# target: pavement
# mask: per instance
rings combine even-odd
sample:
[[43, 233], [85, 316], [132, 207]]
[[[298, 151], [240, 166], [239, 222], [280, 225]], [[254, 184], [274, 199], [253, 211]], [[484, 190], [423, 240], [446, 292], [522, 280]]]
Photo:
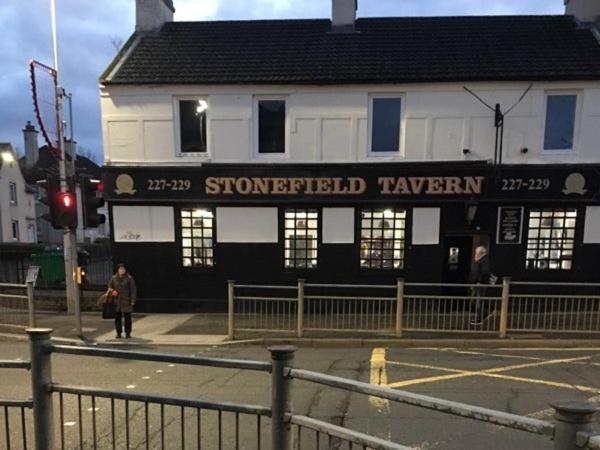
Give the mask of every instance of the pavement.
[[[470, 349], [421, 347], [417, 348], [366, 347], [356, 348], [300, 348], [295, 355], [294, 366], [351, 379], [551, 421], [554, 413], [548, 404], [562, 400], [587, 400], [600, 405], [600, 347], [486, 349], [473, 344]], [[506, 450], [552, 450], [554, 444], [549, 438], [403, 404], [301, 381], [292, 381], [291, 393], [294, 412], [360, 431], [422, 450], [463, 450], [467, 449]], [[55, 383], [99, 388], [142, 394], [154, 394], [199, 400], [270, 405], [270, 375], [266, 373], [222, 368], [56, 354], [52, 358], [52, 376]], [[182, 435], [188, 448], [196, 448], [197, 430], [201, 430], [202, 449], [232, 448], [257, 449], [257, 437], [269, 448], [269, 421], [265, 418], [260, 433], [256, 431], [256, 417], [189, 408], [165, 407], [163, 426], [158, 405], [130, 402], [127, 407], [121, 399], [115, 402], [117, 448], [126, 448], [125, 439], [130, 438], [130, 448], [147, 448], [144, 439], [149, 438], [149, 448], [160, 448], [161, 433], [165, 435], [170, 448], [181, 448]], [[64, 412], [59, 416], [56, 402], [55, 419], [63, 430], [66, 448], [79, 448], [81, 430], [84, 448], [91, 448], [93, 432], [98, 436], [98, 448], [112, 448], [111, 405], [107, 399], [83, 396], [79, 405], [77, 396], [64, 394]], [[158, 347], [157, 351], [193, 356], [205, 356], [266, 361], [270, 353], [261, 345], [206, 347]], [[30, 380], [22, 371], [1, 369], [3, 381], [0, 385], [0, 398], [26, 398], [30, 396]], [[324, 435], [318, 443], [314, 432], [303, 430], [301, 436], [303, 450], [345, 449], [350, 447], [334, 441], [330, 447]], [[0, 342], [0, 353], [3, 359], [28, 358], [27, 343]], [[19, 443], [19, 426], [14, 426], [14, 442]], [[16, 414], [10, 424], [20, 424]], [[130, 419], [126, 429], [125, 415]], [[145, 419], [149, 425], [145, 431]]]
[[[99, 313], [82, 313], [83, 338], [76, 333], [74, 316], [62, 313], [37, 313], [36, 318], [38, 328], [51, 328], [53, 339], [67, 343], [80, 344], [92, 344], [114, 346], [221, 346], [258, 344], [265, 345], [291, 344], [303, 347], [369, 348], [376, 347], [405, 348], [426, 347], [447, 348], [468, 348], [474, 345], [487, 348], [510, 348], [529, 347], [546, 348], [600, 347], [600, 336], [553, 336], [517, 334], [509, 335], [505, 340], [489, 336], [476, 336], [465, 334], [442, 335], [438, 334], [423, 334], [404, 337], [400, 339], [391, 336], [342, 332], [305, 332], [305, 337], [299, 338], [279, 333], [249, 332], [236, 334], [235, 340], [229, 341], [227, 335], [227, 315], [215, 313], [191, 314], [133, 314], [133, 330], [131, 339], [116, 339], [113, 320], [102, 319]], [[0, 340], [27, 341], [25, 326], [0, 325]]]

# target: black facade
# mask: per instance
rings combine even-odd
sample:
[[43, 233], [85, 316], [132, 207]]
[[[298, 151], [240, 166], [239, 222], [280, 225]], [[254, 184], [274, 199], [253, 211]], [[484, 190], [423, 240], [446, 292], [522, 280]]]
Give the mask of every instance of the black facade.
[[[583, 244], [586, 206], [600, 205], [600, 165], [542, 165], [496, 166], [483, 162], [434, 162], [430, 163], [241, 165], [213, 164], [193, 168], [125, 167], [105, 167], [105, 192], [111, 208], [124, 205], [158, 205], [174, 207], [174, 242], [123, 242], [115, 235], [114, 216], [111, 210], [111, 232], [115, 262], [124, 262], [138, 281], [141, 308], [156, 311], [175, 311], [225, 308], [227, 279], [240, 283], [273, 284], [294, 284], [299, 277], [311, 282], [337, 283], [390, 284], [402, 276], [408, 281], [446, 282], [466, 282], [473, 248], [481, 244], [489, 246], [494, 274], [520, 280], [543, 281], [595, 281], [600, 263], [600, 244]], [[211, 267], [183, 267], [181, 210], [201, 207], [211, 209], [237, 206], [278, 207], [278, 243], [219, 243], [218, 222], [212, 235], [214, 242], [210, 255]], [[331, 207], [354, 208], [354, 243], [330, 244], [322, 242], [322, 215], [318, 213], [317, 267], [285, 267], [284, 211], [296, 208], [320, 211]], [[365, 211], [402, 210], [402, 264], [384, 268], [365, 268], [361, 247]], [[423, 207], [440, 208], [439, 243], [430, 245], [413, 245], [413, 209]], [[563, 245], [560, 259], [549, 261], [540, 259], [539, 240], [530, 239], [537, 234], [553, 236], [547, 245]], [[555, 231], [543, 216], [550, 212], [561, 219], [552, 221], [564, 228]]]

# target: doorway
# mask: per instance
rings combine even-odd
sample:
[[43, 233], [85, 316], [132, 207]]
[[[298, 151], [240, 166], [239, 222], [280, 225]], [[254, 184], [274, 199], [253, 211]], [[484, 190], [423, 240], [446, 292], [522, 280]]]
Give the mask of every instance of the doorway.
[[445, 237], [444, 242], [444, 283], [468, 283], [472, 259], [474, 254], [475, 248], [482, 245], [489, 249], [490, 237], [486, 234], [467, 234], [463, 235], [450, 235]]

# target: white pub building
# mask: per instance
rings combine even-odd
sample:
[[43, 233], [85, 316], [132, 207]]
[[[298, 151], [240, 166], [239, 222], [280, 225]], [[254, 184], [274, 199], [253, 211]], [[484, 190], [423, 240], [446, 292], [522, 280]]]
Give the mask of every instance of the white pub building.
[[109, 202], [115, 262], [124, 262], [137, 279], [143, 309], [178, 311], [198, 304], [215, 308], [226, 303], [226, 281], [292, 285], [300, 277], [312, 282], [392, 284], [399, 276], [411, 281], [465, 282], [474, 246], [488, 245], [494, 273], [522, 281], [597, 281], [600, 258], [600, 1], [569, 0], [564, 16], [406, 17], [357, 18], [357, 0], [332, 0], [332, 19], [189, 22], [174, 22], [172, 0], [136, 0], [136, 30], [100, 79], [105, 162], [105, 192]]

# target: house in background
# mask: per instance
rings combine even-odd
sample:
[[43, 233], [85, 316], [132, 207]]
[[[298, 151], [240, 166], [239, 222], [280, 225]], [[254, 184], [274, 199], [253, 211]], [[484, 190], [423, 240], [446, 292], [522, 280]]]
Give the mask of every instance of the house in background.
[[34, 192], [27, 184], [17, 160], [17, 156], [10, 143], [0, 143], [0, 243], [37, 243], [35, 200]]
[[522, 280], [584, 282], [597, 279], [600, 245], [600, 0], [568, 0], [566, 15], [357, 18], [357, 0], [333, 0], [331, 19], [173, 22], [174, 4], [169, 0], [137, 0], [136, 30], [100, 79], [106, 191], [111, 210], [114, 259], [124, 262], [137, 278], [142, 305], [174, 311], [195, 303], [224, 303], [227, 280], [276, 285], [295, 283], [299, 277], [313, 283], [393, 284], [400, 277], [412, 282], [466, 282], [474, 247], [488, 245], [496, 274]]
[[[28, 121], [23, 131], [24, 139], [25, 154], [18, 162], [29, 185], [31, 190], [35, 193], [36, 199], [37, 235], [39, 243], [50, 244], [63, 244], [63, 230], [55, 230], [47, 220], [41, 217], [48, 213], [48, 207], [38, 201], [46, 192], [38, 186], [38, 181], [45, 180], [48, 174], [58, 174], [58, 162], [51, 153], [46, 145], [39, 147], [38, 142], [38, 130]], [[102, 179], [102, 169], [87, 157], [76, 155], [76, 142], [65, 142], [65, 150], [69, 160], [75, 155], [76, 174]], [[106, 239], [108, 235], [108, 224], [103, 224], [93, 229], [84, 229], [81, 214], [82, 210], [81, 203], [81, 192], [78, 184], [77, 188], [78, 210], [80, 215], [78, 220], [77, 243], [92, 243], [99, 239]], [[107, 216], [108, 212], [105, 207], [99, 211]]]

